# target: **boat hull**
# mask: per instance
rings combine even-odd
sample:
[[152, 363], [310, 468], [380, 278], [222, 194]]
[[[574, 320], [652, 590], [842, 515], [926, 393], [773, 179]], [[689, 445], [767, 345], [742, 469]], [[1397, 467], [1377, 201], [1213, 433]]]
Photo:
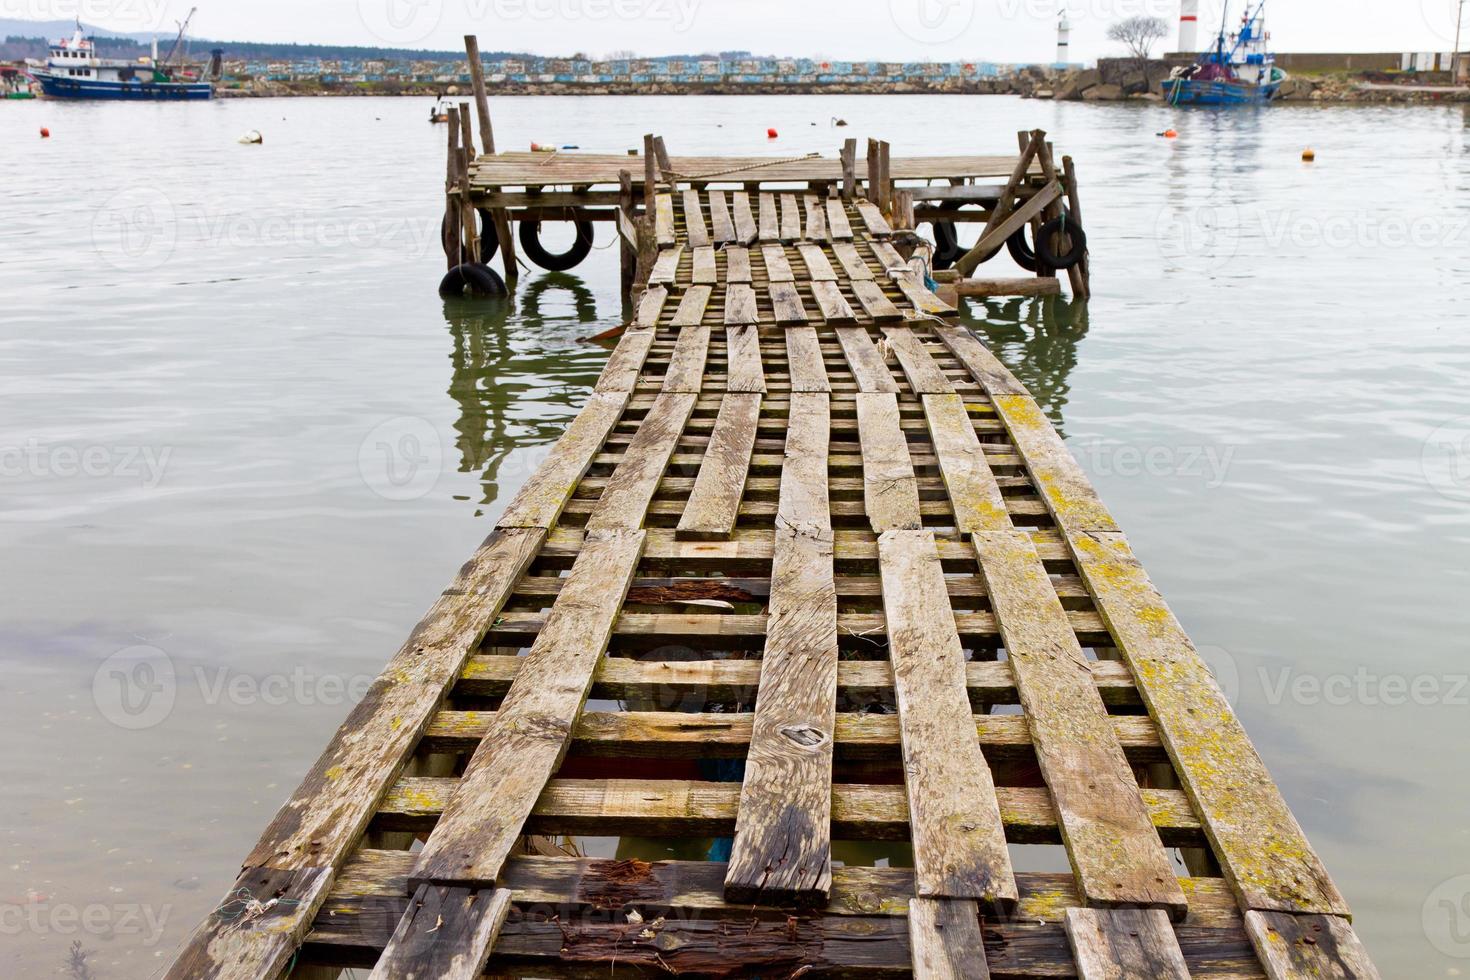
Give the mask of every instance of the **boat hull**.
[[34, 75], [46, 97], [60, 99], [115, 101], [182, 101], [209, 100], [212, 95], [212, 85], [207, 82], [157, 82], [137, 80], [127, 81], [115, 81], [55, 76], [37, 71]]
[[1167, 102], [1174, 105], [1223, 106], [1263, 105], [1269, 103], [1279, 91], [1280, 83], [1276, 82], [1265, 85], [1244, 84], [1236, 82], [1214, 80], [1206, 81], [1191, 79], [1171, 79], [1164, 82], [1163, 93]]

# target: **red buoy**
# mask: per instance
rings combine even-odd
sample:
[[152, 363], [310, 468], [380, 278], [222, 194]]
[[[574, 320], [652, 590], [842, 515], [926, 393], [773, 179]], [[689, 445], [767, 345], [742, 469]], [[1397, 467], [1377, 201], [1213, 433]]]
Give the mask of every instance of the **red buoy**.
[[772, 128], [768, 128], [767, 133], [769, 139], [776, 139], [779, 135], [776, 129]]
[[45, 127], [40, 127], [40, 137], [44, 139], [49, 138], [51, 134], [50, 133], [49, 129]]

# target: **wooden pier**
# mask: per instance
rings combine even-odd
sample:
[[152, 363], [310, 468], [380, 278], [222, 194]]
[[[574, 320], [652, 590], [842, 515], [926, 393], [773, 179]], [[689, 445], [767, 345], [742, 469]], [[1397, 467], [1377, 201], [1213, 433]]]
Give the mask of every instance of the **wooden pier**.
[[[1215, 978], [1377, 978], [1335, 888], [1207, 669], [1037, 403], [925, 284], [928, 247], [907, 231], [907, 207], [854, 193], [703, 189], [659, 180], [646, 213], [623, 214], [650, 248], [638, 260], [637, 309], [582, 411], [383, 673], [244, 861], [239, 880], [181, 951], [169, 978], [319, 977], [357, 966], [380, 978], [707, 976]], [[587, 857], [568, 837], [618, 838]]]

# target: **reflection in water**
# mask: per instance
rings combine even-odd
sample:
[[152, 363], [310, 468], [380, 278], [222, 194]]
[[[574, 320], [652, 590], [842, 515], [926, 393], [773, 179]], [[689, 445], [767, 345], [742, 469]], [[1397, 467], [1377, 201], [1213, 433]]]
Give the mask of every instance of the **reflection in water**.
[[1070, 390], [1069, 377], [1077, 362], [1077, 347], [1089, 330], [1088, 304], [1051, 296], [1032, 298], [1000, 298], [985, 300], [982, 317], [974, 316], [981, 311], [973, 305], [963, 319], [994, 353], [1031, 392], [1038, 404], [1060, 431], [1063, 425], [1063, 410]]
[[578, 344], [576, 338], [589, 332], [585, 325], [598, 322], [597, 304], [592, 293], [577, 277], [551, 272], [522, 287], [519, 311], [514, 300], [448, 300], [443, 313], [453, 339], [451, 395], [460, 407], [456, 444], [461, 456], [460, 472], [479, 472], [483, 490], [482, 505], [490, 505], [498, 499], [501, 467], [515, 449], [552, 443], [572, 420], [598, 376], [607, 351], [594, 345]]

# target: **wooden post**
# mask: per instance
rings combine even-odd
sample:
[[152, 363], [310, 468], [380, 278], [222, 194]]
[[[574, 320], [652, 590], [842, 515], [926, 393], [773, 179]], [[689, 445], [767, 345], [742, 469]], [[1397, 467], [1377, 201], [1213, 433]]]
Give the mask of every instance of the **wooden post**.
[[[1054, 276], [1056, 271], [1051, 269], [1041, 260], [1039, 243], [1041, 226], [1047, 218], [1047, 210], [1044, 211], [1031, 220], [1030, 225], [1032, 232], [1033, 245], [1037, 253], [1035, 276], [1039, 277]], [[1018, 131], [1018, 144], [1023, 149], [1029, 144], [1035, 147], [1035, 151], [1038, 161], [1042, 161], [1045, 155], [1045, 132], [1039, 129], [1030, 132]], [[1045, 172], [1045, 165], [1043, 161], [1043, 172]]]
[[984, 255], [979, 248], [980, 243], [984, 242], [989, 232], [1001, 224], [1012, 213], [1017, 192], [1025, 178], [1036, 152], [1035, 143], [1028, 139], [1022, 153], [985, 225], [975, 246], [954, 265], [963, 276], [972, 276]]
[[841, 158], [843, 178], [842, 195], [845, 200], [852, 200], [856, 194], [855, 162], [857, 143], [855, 138], [845, 139], [841, 152]]
[[461, 129], [461, 149], [471, 162], [475, 157], [473, 134], [473, 125], [468, 102], [460, 102], [458, 112]]
[[[1072, 220], [1081, 226], [1082, 222], [1077, 181], [1073, 159], [1069, 156], [1063, 156], [1062, 182], [1066, 192]], [[1090, 299], [1090, 257], [1085, 250], [1081, 260], [1069, 273], [1077, 273], [1072, 280], [1074, 298], [1085, 300]]]
[[[621, 170], [619, 174], [620, 189], [618, 227], [620, 247], [620, 277], [622, 294], [625, 299], [630, 297], [636, 274], [637, 256], [637, 230], [632, 175], [629, 170]], [[633, 235], [632, 241], [627, 237], [630, 229]]]
[[658, 181], [655, 158], [655, 137], [651, 134], [645, 134], [643, 141], [644, 169], [644, 206], [646, 215], [653, 215]]
[[672, 166], [662, 136], [655, 136], [654, 143], [655, 159], [658, 167], [660, 179], [669, 185], [671, 192], [674, 188], [674, 182], [670, 177]]
[[908, 190], [895, 190], [893, 208], [893, 227], [897, 229], [912, 230], [916, 227], [913, 192]]
[[462, 263], [463, 256], [463, 245], [462, 216], [458, 202], [460, 153], [459, 148], [460, 129], [457, 107], [448, 107], [448, 147], [445, 192], [445, 213], [446, 221], [443, 234], [443, 245], [449, 270]]
[[478, 263], [480, 259], [480, 252], [477, 215], [471, 203], [470, 166], [475, 157], [472, 120], [469, 103], [461, 102], [458, 107], [458, 116], [461, 130], [459, 171], [460, 209], [467, 261]]
[[879, 169], [879, 154], [878, 141], [870, 138], [867, 144], [866, 162], [867, 166], [866, 177], [866, 196], [868, 200], [876, 204], [878, 200], [877, 191], [877, 184]]
[[892, 208], [892, 187], [890, 165], [890, 144], [886, 141], [880, 141], [878, 158], [879, 162], [878, 199], [877, 203], [881, 211], [891, 214]]
[[483, 68], [476, 35], [466, 35], [464, 39], [472, 80], [477, 111], [479, 119], [483, 152], [487, 154], [495, 154], [494, 139], [488, 103], [488, 97]]

